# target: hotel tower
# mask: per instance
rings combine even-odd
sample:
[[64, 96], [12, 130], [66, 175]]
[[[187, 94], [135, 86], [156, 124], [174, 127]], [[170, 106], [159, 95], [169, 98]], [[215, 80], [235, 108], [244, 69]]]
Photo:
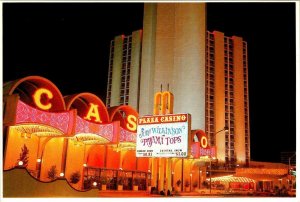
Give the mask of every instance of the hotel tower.
[[202, 129], [207, 133], [211, 146], [217, 146], [217, 158], [220, 165], [224, 164], [231, 167], [240, 164], [248, 164], [250, 159], [250, 137], [249, 128], [247, 56], [247, 43], [240, 37], [235, 36], [231, 37], [224, 36], [224, 33], [218, 31], [210, 32], [206, 30], [206, 5], [202, 3], [179, 4], [175, 3], [151, 4], [146, 3], [144, 9], [144, 15], [143, 30], [138, 30], [127, 36], [117, 36], [111, 41], [108, 78], [106, 105], [110, 107], [122, 104], [129, 105], [138, 110], [140, 115], [147, 115], [152, 114], [153, 104], [153, 97], [156, 92], [168, 90], [174, 94], [174, 113], [190, 113], [192, 117], [192, 129]]

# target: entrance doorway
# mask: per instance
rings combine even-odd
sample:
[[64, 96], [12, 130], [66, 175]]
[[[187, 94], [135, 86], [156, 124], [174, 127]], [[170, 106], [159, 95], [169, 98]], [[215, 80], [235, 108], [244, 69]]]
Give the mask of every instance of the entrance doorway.
[[138, 186], [138, 190], [147, 190], [147, 184], [150, 184], [151, 177], [151, 173], [141, 171], [125, 170], [112, 169], [102, 168], [90, 167], [86, 167], [85, 166], [83, 174], [84, 172], [83, 188], [86, 190], [94, 188], [98, 188], [100, 190], [102, 189], [102, 185], [106, 185], [106, 189], [109, 190], [117, 190], [118, 184], [123, 186], [123, 190], [133, 190], [134, 185]]

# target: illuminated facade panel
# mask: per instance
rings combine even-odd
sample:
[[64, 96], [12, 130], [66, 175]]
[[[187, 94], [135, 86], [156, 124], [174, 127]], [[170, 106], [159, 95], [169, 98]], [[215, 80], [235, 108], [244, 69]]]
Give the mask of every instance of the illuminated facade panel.
[[84, 119], [80, 117], [76, 117], [76, 125], [75, 134], [94, 134], [106, 139], [111, 142], [115, 142], [116, 141], [116, 137], [114, 137], [113, 126], [114, 128], [113, 123], [107, 124], [98, 124], [87, 121]]
[[73, 112], [53, 113], [48, 113], [46, 114], [45, 112], [30, 106], [21, 101], [18, 101], [16, 119], [16, 124], [29, 124], [33, 123], [37, 124], [41, 124], [53, 127], [53, 128], [57, 128], [60, 129], [55, 132], [52, 131], [52, 133], [57, 135], [68, 134], [70, 130], [69, 128], [71, 124], [69, 124], [73, 122]]

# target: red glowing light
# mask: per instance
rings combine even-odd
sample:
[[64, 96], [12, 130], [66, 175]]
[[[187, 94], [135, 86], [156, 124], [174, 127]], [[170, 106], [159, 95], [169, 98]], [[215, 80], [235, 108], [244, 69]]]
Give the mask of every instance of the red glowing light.
[[200, 143], [200, 147], [203, 148], [207, 148], [208, 144], [208, 141], [207, 136], [204, 131], [200, 130], [195, 130], [193, 131], [192, 132], [192, 136], [190, 137], [194, 138], [194, 136], [197, 136], [198, 140]]
[[195, 158], [199, 158], [200, 154], [200, 143], [198, 142], [193, 142], [191, 145], [191, 155]]
[[201, 148], [200, 146], [200, 156], [205, 156], [216, 157], [216, 147], [212, 147], [208, 148], [210, 147], [205, 148]]
[[121, 127], [119, 141], [122, 142], [131, 142], [135, 143], [136, 141], [136, 133], [131, 132], [122, 128]]
[[[120, 125], [125, 129], [132, 132], [136, 132], [137, 126], [137, 121], [138, 113], [131, 107], [127, 105], [122, 105], [120, 106], [112, 107], [108, 110], [110, 117], [110, 121], [120, 121]], [[124, 114], [125, 116], [122, 115]]]

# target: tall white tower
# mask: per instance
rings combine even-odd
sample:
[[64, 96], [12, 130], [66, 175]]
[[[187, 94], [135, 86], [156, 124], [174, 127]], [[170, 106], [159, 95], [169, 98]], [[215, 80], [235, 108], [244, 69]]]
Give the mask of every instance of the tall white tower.
[[206, 7], [205, 3], [163, 3], [151, 4], [145, 3], [144, 16], [142, 54], [140, 93], [139, 112], [141, 115], [152, 114], [153, 97], [154, 93], [161, 90], [161, 85], [163, 86], [163, 90], [167, 90], [168, 83], [170, 87], [169, 89], [174, 95], [174, 113], [190, 113], [192, 116], [192, 129], [201, 129], [205, 130], [205, 51], [206, 29]]

